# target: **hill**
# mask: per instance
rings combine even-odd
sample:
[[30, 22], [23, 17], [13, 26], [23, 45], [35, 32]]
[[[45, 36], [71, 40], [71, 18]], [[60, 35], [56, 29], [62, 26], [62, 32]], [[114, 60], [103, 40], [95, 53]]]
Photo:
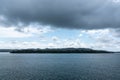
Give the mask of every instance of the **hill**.
[[44, 49], [25, 49], [15, 50], [11, 50], [10, 53], [113, 53], [113, 52], [102, 50], [95, 50], [87, 48], [57, 48], [51, 49], [48, 48]]

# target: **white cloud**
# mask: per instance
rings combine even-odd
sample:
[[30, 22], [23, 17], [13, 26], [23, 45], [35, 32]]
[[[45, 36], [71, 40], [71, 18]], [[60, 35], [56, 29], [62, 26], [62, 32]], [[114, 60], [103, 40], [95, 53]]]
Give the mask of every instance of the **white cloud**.
[[42, 34], [47, 33], [53, 31], [50, 26], [43, 26], [36, 24], [31, 24], [28, 26], [20, 27], [19, 29], [17, 26], [16, 31], [24, 33], [39, 34]]
[[0, 38], [19, 38], [30, 37], [38, 35], [40, 36], [40, 35], [50, 32], [54, 31], [52, 30], [51, 29], [49, 26], [43, 27], [33, 27], [38, 25], [30, 25], [26, 27], [22, 27], [18, 28], [13, 26], [14, 27], [4, 27], [0, 26]]
[[64, 47], [68, 47], [79, 48], [87, 48], [89, 46], [85, 46], [87, 45], [79, 39], [77, 38], [73, 40], [65, 40], [63, 41], [64, 45]]
[[119, 32], [117, 33], [115, 30], [111, 29], [102, 29], [100, 30], [85, 30], [81, 31], [81, 33], [86, 34], [88, 36], [89, 36], [90, 39], [93, 40], [94, 43], [90, 43], [89, 41], [90, 45], [89, 43], [88, 46], [93, 48], [96, 49], [113, 50], [115, 50], [113, 51], [118, 50], [119, 50], [120, 46], [118, 45], [120, 45], [119, 41], [120, 43], [120, 39], [117, 35], [116, 37], [116, 34], [119, 34]]
[[111, 0], [115, 3], [120, 3], [120, 0]]
[[3, 38], [18, 38], [29, 37], [33, 35], [31, 34], [29, 34], [21, 33], [17, 31], [16, 32], [14, 27], [4, 28], [6, 27], [0, 27], [0, 37]]
[[46, 48], [46, 45], [42, 43], [38, 42], [28, 42], [26, 41], [27, 42], [22, 41], [24, 42], [16, 41], [8, 41], [10, 42], [6, 41], [8, 42], [2, 41], [0, 43], [0, 49], [21, 49], [34, 48]]
[[59, 38], [55, 36], [54, 37], [53, 35], [52, 40], [56, 42], [57, 41], [59, 41]]

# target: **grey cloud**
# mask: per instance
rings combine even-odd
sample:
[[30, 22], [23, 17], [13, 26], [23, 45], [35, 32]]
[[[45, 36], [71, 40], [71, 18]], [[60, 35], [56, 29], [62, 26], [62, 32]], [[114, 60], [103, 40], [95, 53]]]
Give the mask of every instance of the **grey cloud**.
[[19, 23], [23, 23], [24, 25], [28, 25], [32, 23], [38, 23], [42, 25], [48, 25], [56, 27], [74, 29], [92, 29], [111, 28], [119, 28], [120, 26], [120, 17], [119, 19], [120, 13], [120, 3], [113, 3], [112, 0], [0, 0], [0, 15], [4, 16], [7, 19], [3, 21], [0, 20], [0, 24], [8, 25], [15, 25], [19, 26]]

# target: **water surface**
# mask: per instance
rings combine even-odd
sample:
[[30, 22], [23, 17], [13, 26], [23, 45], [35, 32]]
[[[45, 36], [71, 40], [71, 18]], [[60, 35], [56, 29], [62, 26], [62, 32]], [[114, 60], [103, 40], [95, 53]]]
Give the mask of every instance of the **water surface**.
[[4, 53], [0, 53], [0, 80], [120, 80], [120, 54], [14, 54]]

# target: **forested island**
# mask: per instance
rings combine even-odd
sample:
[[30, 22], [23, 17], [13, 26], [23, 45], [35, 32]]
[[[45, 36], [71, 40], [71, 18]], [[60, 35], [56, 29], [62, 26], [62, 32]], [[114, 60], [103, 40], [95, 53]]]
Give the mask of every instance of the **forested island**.
[[11, 50], [10, 53], [20, 53], [18, 54], [27, 53], [114, 53], [114, 52], [102, 50], [95, 50], [87, 48], [57, 48], [51, 49], [47, 48], [45, 49], [18, 49], [20, 50], [16, 49], [17, 50]]

